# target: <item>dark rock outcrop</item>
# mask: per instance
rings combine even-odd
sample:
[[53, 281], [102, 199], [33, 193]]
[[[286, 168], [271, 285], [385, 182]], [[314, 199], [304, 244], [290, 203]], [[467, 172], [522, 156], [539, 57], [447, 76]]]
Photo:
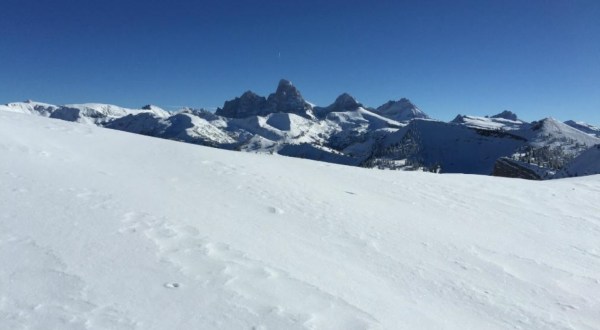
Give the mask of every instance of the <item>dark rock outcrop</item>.
[[282, 79], [279, 83], [276, 92], [271, 94], [266, 98], [258, 95], [250, 91], [245, 92], [242, 96], [226, 102], [222, 108], [217, 109], [216, 114], [220, 116], [231, 118], [244, 118], [252, 116], [265, 116], [272, 113], [292, 113], [309, 118], [313, 118], [312, 109], [312, 105], [305, 101], [298, 89], [288, 80]]
[[304, 117], [311, 118], [313, 117], [312, 112], [312, 105], [305, 101], [298, 89], [288, 80], [282, 79], [279, 83], [276, 92], [269, 95], [267, 99], [268, 109], [268, 113], [275, 113], [279, 112], [286, 113], [293, 113]]
[[504, 110], [504, 111], [498, 114], [491, 116], [491, 118], [499, 118], [515, 121], [519, 120], [516, 114], [510, 111], [506, 110]]
[[518, 178], [530, 180], [542, 180], [542, 178], [534, 171], [524, 166], [519, 162], [505, 157], [503, 157], [498, 159], [495, 163], [494, 168], [492, 174], [493, 176], [513, 178]]
[[225, 102], [223, 108], [218, 108], [215, 113], [217, 115], [230, 118], [243, 118], [255, 115], [263, 115], [267, 114], [267, 102], [266, 98], [258, 95], [251, 91], [247, 91], [241, 96]]
[[320, 117], [323, 117], [332, 112], [338, 112], [355, 111], [359, 108], [364, 106], [362, 104], [356, 101], [356, 99], [347, 93], [344, 93], [339, 96], [336, 99], [332, 104], [326, 107], [315, 107], [314, 110], [315, 114]]

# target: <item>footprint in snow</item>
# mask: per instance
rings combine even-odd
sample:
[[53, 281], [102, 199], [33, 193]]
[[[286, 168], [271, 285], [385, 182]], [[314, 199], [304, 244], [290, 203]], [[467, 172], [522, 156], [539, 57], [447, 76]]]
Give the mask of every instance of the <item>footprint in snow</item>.
[[269, 207], [268, 206], [268, 211], [273, 214], [283, 214], [284, 212], [283, 210], [276, 207], [271, 207], [273, 206]]

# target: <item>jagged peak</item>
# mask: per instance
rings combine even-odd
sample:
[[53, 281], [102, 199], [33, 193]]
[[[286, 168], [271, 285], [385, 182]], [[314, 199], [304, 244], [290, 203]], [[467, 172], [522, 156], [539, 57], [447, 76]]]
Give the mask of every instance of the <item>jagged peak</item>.
[[398, 100], [390, 100], [379, 107], [377, 109], [383, 108], [390, 107], [394, 105], [397, 105], [408, 108], [409, 107], [414, 108], [418, 108], [407, 98], [403, 97]]
[[397, 101], [398, 102], [408, 104], [410, 104], [414, 106], [414, 105], [408, 98], [404, 98], [404, 97]]
[[299, 91], [291, 82], [291, 81], [285, 79], [281, 79], [279, 82], [278, 86], [275, 93], [270, 95], [272, 95], [278, 97], [287, 97], [302, 98], [302, 97]]
[[278, 84], [278, 89], [280, 88], [293, 87], [293, 86], [292, 82], [286, 79], [280, 79], [280, 80]]
[[511, 111], [507, 110], [505, 110], [500, 113], [492, 116], [490, 117], [493, 118], [498, 118], [510, 120], [514, 121], [518, 121], [519, 120], [516, 114]]
[[311, 117], [312, 105], [305, 101], [298, 89], [288, 80], [284, 79], [281, 79], [278, 85], [276, 92], [269, 95], [267, 99], [269, 110], [269, 112], [285, 112], [298, 114], [298, 115]]
[[240, 97], [241, 98], [251, 98], [260, 97], [259, 95], [250, 90], [246, 90]]

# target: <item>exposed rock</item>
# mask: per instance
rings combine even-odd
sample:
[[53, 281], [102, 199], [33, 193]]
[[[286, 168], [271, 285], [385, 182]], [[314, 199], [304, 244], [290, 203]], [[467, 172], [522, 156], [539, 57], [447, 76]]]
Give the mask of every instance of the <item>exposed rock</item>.
[[534, 171], [524, 166], [521, 162], [515, 161], [509, 158], [503, 157], [497, 160], [494, 166], [492, 175], [500, 177], [517, 178], [525, 179], [530, 180], [541, 180], [542, 178]]
[[466, 122], [466, 120], [467, 116], [459, 114], [451, 121], [450, 121], [451, 123], [462, 124]]
[[233, 100], [227, 101], [224, 104], [223, 108], [219, 108], [215, 111], [217, 115], [232, 118], [243, 118], [255, 115], [263, 115], [267, 114], [267, 102], [266, 98], [258, 95], [250, 91], [246, 91], [241, 97], [237, 97]]
[[290, 81], [282, 79], [279, 83], [276, 92], [271, 94], [266, 98], [258, 95], [250, 91], [245, 92], [242, 96], [226, 102], [222, 108], [217, 109], [216, 114], [220, 116], [231, 118], [244, 118], [252, 116], [265, 116], [272, 113], [282, 112], [285, 113], [293, 113], [305, 117], [312, 118], [312, 106], [304, 100], [297, 88], [292, 85]]
[[504, 111], [498, 114], [491, 116], [491, 118], [500, 118], [514, 121], [518, 121], [518, 118], [516, 114], [510, 111], [506, 110], [504, 110]]
[[315, 107], [314, 111], [318, 116], [323, 117], [332, 112], [337, 112], [354, 111], [363, 106], [362, 104], [356, 101], [356, 99], [347, 93], [344, 93], [339, 96], [336, 99], [332, 104], [326, 107]]
[[293, 113], [305, 117], [312, 117], [312, 106], [307, 102], [304, 99], [296, 87], [295, 88], [289, 80], [281, 79], [275, 93], [269, 95], [267, 99], [268, 107], [270, 113], [282, 112], [287, 113]]

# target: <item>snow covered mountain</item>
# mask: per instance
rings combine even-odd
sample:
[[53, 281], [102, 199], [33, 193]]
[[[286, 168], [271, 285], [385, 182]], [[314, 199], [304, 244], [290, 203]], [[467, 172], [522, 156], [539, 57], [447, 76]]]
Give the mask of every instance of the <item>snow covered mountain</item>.
[[565, 121], [565, 124], [591, 135], [595, 136], [600, 138], [600, 127], [595, 126], [579, 121], [567, 120], [569, 121]]
[[550, 179], [569, 162], [590, 147], [600, 143], [593, 126], [572, 122], [562, 123], [550, 118], [531, 123], [523, 122], [511, 111], [504, 111], [496, 115], [483, 117], [466, 115], [459, 115], [449, 123], [433, 120], [406, 98], [389, 102], [375, 109], [367, 107], [345, 92], [328, 106], [314, 106], [305, 100], [299, 90], [289, 81], [282, 79], [273, 93], [266, 97], [247, 91], [237, 98], [227, 101], [214, 113], [203, 110], [185, 109], [171, 113], [150, 104], [137, 110], [102, 104], [76, 104], [60, 106], [33, 102], [12, 103], [0, 106], [0, 110], [25, 113], [95, 125], [145, 135], [225, 149], [261, 153], [277, 154], [347, 165], [392, 169], [432, 171], [446, 173], [490, 174], [526, 178]]
[[[600, 143], [600, 139], [589, 135], [566, 124], [558, 121], [552, 118], [548, 118], [523, 126], [523, 129], [513, 132], [529, 141], [511, 156], [511, 166], [514, 169], [520, 168], [527, 172], [526, 177], [533, 172], [538, 179], [547, 179], [554, 178], [557, 171], [561, 170], [572, 160], [591, 147]], [[523, 177], [522, 173], [518, 173], [516, 177]]]
[[516, 114], [509, 111], [505, 111], [501, 113], [490, 117], [483, 117], [464, 115], [458, 115], [450, 123], [461, 124], [472, 128], [490, 130], [516, 130], [522, 128], [525, 123], [517, 118]]
[[156, 106], [148, 105], [140, 109], [130, 109], [108, 104], [91, 103], [81, 104], [71, 104], [59, 106], [27, 100], [29, 101], [12, 103], [4, 105], [0, 105], [0, 110], [30, 114], [40, 115], [46, 117], [76, 122], [85, 123], [102, 124], [111, 120], [128, 115], [147, 113], [163, 118], [168, 117], [170, 114], [166, 111]]
[[[377, 171], [283, 157], [225, 151], [61, 121], [0, 111], [0, 329], [112, 329], [116, 330], [215, 329], [595, 329], [600, 322], [599, 206], [590, 199], [600, 191], [600, 175], [543, 182], [465, 175], [439, 175], [393, 171]], [[453, 125], [466, 136], [471, 129]], [[417, 126], [442, 124], [420, 120]]]
[[379, 107], [373, 111], [383, 116], [399, 122], [408, 122], [414, 119], [424, 119], [429, 118], [426, 114], [414, 105], [411, 101], [406, 98], [402, 98], [397, 101], [389, 101]]

